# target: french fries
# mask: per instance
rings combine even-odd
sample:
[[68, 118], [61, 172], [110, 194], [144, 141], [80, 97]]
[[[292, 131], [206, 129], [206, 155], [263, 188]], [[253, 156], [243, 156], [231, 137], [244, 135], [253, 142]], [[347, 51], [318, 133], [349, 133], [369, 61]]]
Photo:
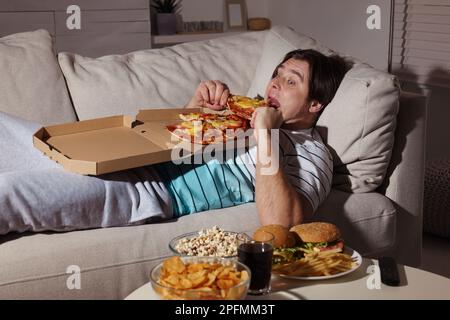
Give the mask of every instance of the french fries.
[[248, 286], [238, 284], [249, 283], [249, 275], [246, 270], [238, 271], [236, 267], [233, 263], [213, 263], [203, 262], [185, 263], [178, 256], [174, 256], [165, 260], [162, 265], [157, 281], [152, 288], [164, 299], [188, 300], [217, 299], [242, 299]]
[[278, 274], [290, 276], [328, 276], [347, 271], [355, 267], [356, 265], [351, 256], [344, 253], [340, 253], [335, 250], [329, 250], [329, 251], [306, 253], [304, 258], [303, 258], [291, 263], [279, 265], [273, 268], [273, 272]]

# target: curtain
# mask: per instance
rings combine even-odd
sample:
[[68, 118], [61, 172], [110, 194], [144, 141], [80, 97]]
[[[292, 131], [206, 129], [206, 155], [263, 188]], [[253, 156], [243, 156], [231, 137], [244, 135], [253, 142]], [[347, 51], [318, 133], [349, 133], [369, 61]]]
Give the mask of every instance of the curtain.
[[393, 11], [393, 21], [391, 57], [391, 72], [399, 76], [400, 80], [422, 84], [450, 87], [450, 0], [395, 0]]

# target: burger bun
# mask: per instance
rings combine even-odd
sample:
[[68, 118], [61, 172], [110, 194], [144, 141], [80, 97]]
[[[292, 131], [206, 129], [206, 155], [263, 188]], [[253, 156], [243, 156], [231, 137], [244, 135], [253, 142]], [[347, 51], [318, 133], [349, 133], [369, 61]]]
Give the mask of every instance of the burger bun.
[[274, 238], [273, 243], [273, 247], [278, 248], [290, 247], [294, 247], [297, 241], [297, 237], [295, 233], [289, 231], [289, 229], [281, 225], [273, 224], [269, 224], [271, 225], [266, 225], [259, 228], [255, 231], [253, 235], [253, 239], [259, 241], [263, 241], [267, 240], [267, 233], [273, 234]]
[[318, 243], [319, 242], [332, 242], [341, 239], [341, 234], [338, 228], [334, 224], [323, 222], [314, 222], [310, 223], [300, 224], [292, 227], [289, 231], [296, 233], [302, 242]]

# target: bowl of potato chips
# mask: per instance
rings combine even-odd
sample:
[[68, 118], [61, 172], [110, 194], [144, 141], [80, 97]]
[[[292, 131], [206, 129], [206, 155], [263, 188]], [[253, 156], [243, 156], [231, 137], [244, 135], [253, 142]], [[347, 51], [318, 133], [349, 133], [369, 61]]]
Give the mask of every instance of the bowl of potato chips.
[[152, 269], [150, 276], [152, 287], [161, 299], [168, 300], [238, 300], [246, 297], [250, 282], [251, 273], [247, 266], [233, 259], [229, 259], [217, 257], [173, 256], [166, 259]]

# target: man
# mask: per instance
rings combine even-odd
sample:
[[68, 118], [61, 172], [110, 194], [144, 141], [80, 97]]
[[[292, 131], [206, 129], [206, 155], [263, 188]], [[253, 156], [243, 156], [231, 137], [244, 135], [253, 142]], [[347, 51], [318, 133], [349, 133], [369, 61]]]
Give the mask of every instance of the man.
[[[259, 216], [261, 224], [280, 224], [288, 227], [302, 222], [304, 218], [312, 215], [319, 205], [326, 199], [331, 187], [333, 165], [331, 155], [314, 128], [319, 115], [334, 96], [347, 70], [347, 66], [343, 59], [337, 56], [327, 57], [314, 50], [295, 50], [288, 53], [275, 70], [265, 92], [266, 107], [257, 108], [251, 120], [251, 125], [255, 132], [256, 146], [237, 156], [240, 160], [246, 159], [243, 166], [236, 163], [235, 159], [227, 159], [226, 163], [210, 162], [200, 165], [175, 165], [171, 162], [157, 165], [157, 171], [163, 179], [172, 197], [175, 215], [179, 215], [256, 201]], [[208, 81], [200, 83], [187, 107], [207, 107], [214, 110], [223, 110], [230, 92], [227, 86], [219, 81]], [[272, 174], [263, 174], [264, 164], [256, 149], [264, 148], [268, 151], [269, 157], [279, 152], [279, 157], [271, 157], [271, 166], [275, 165], [280, 169]], [[279, 151], [269, 142], [274, 136], [275, 130], [279, 129]]]

